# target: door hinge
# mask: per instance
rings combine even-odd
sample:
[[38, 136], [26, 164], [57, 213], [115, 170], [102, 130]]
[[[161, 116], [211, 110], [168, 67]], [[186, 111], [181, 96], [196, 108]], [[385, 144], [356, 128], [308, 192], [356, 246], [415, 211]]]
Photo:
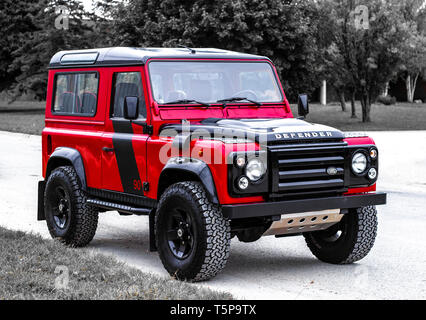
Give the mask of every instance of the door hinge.
[[144, 126], [143, 127], [143, 133], [145, 134], [149, 134], [149, 135], [153, 134], [153, 126], [151, 125], [146, 125]]
[[143, 182], [143, 190], [145, 191], [149, 191], [149, 183], [147, 182]]
[[144, 134], [149, 134], [149, 135], [153, 134], [153, 126], [146, 123], [146, 120], [132, 120], [131, 123], [142, 127], [142, 130]]

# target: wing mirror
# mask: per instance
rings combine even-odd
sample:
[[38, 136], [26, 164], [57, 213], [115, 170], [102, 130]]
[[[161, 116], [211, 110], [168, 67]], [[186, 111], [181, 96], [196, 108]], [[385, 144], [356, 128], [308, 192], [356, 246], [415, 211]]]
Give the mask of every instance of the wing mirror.
[[138, 97], [127, 96], [124, 100], [124, 118], [129, 120], [133, 120], [138, 118], [138, 111], [139, 101]]
[[298, 112], [299, 116], [304, 118], [309, 112], [309, 105], [308, 98], [307, 94], [300, 94], [298, 97]]

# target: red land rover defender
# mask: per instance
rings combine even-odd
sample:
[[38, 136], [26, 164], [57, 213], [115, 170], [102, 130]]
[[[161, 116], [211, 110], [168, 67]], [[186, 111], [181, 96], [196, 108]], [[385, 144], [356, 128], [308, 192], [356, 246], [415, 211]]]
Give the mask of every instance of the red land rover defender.
[[235, 235], [240, 241], [251, 242], [268, 235], [279, 237], [303, 235], [310, 250], [321, 261], [338, 264], [351, 263], [363, 258], [373, 246], [377, 228], [376, 205], [386, 204], [386, 194], [375, 192], [378, 173], [378, 151], [372, 139], [361, 135], [347, 135], [333, 128], [303, 121], [308, 111], [307, 95], [299, 95], [299, 117], [294, 119], [273, 64], [269, 58], [215, 49], [163, 48], [106, 48], [100, 49], [58, 52], [50, 61], [45, 127], [42, 134], [43, 180], [39, 184], [38, 220], [45, 220], [52, 236], [71, 246], [86, 246], [95, 235], [99, 212], [116, 211], [123, 215], [149, 215], [150, 249], [158, 252], [164, 266], [170, 274], [182, 279], [197, 281], [211, 278], [224, 268], [228, 257], [231, 240]]

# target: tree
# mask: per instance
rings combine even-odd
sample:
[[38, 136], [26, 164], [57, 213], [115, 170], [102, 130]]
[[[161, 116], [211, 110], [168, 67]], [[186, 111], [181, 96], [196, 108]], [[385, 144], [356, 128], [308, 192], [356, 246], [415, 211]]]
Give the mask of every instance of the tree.
[[117, 10], [117, 7], [122, 4], [122, 0], [93, 0], [94, 10], [95, 8], [95, 13], [93, 16], [93, 20], [95, 23], [94, 33], [95, 37], [93, 38], [92, 43], [93, 47], [110, 47], [115, 46], [121, 43], [118, 39], [119, 34], [116, 33], [113, 27], [114, 24], [113, 15]]
[[420, 75], [426, 68], [426, 33], [423, 28], [424, 21], [423, 20], [425, 16], [426, 10], [424, 7], [426, 3], [424, 0], [408, 0], [402, 4], [402, 9], [406, 22], [411, 28], [410, 33], [405, 42], [402, 52], [402, 63], [400, 69], [403, 73], [405, 77], [406, 88], [407, 92], [407, 101], [411, 103], [414, 101], [414, 97], [417, 81]]
[[346, 111], [346, 104], [345, 93], [351, 84], [352, 78], [348, 72], [343, 57], [334, 43], [333, 43], [319, 51], [322, 53], [321, 62], [321, 66], [319, 74], [322, 74], [321, 78], [326, 79], [328, 84], [332, 86], [336, 92], [339, 98], [342, 110], [342, 111]]
[[0, 30], [2, 30], [2, 35], [0, 38], [0, 91], [10, 88], [19, 74], [19, 70], [10, 70], [9, 66], [10, 66], [14, 59], [12, 53], [20, 47], [23, 39], [21, 35], [34, 29], [34, 17], [39, 12], [40, 7], [36, 4], [21, 0], [4, 0], [0, 2]]
[[360, 1], [348, 0], [342, 0], [336, 1], [326, 0], [319, 3], [324, 3], [329, 7], [330, 21], [334, 22], [331, 37], [340, 55], [336, 55], [340, 60], [343, 56], [346, 71], [352, 78], [351, 84], [360, 97], [362, 108], [362, 121], [367, 122], [371, 121], [370, 113], [372, 101], [376, 99], [387, 83], [393, 76], [399, 65], [404, 41], [409, 33], [409, 29], [401, 16], [401, 9], [395, 0], [373, 0], [366, 2], [364, 6], [360, 7]]
[[[13, 61], [8, 69], [17, 75], [15, 79], [14, 91], [16, 96], [26, 92], [33, 92], [38, 99], [45, 99], [46, 95], [47, 81], [47, 67], [52, 56], [59, 51], [69, 49], [82, 49], [91, 47], [92, 31], [92, 27], [84, 20], [89, 18], [89, 14], [85, 12], [81, 3], [77, 0], [40, 0], [32, 4], [37, 8], [37, 13], [31, 16], [31, 22], [34, 27], [32, 30], [27, 30], [19, 34], [20, 44], [19, 48], [12, 52]], [[66, 24], [66, 16], [68, 16], [68, 27]]]
[[421, 74], [426, 68], [426, 37], [419, 34], [410, 37], [404, 50], [404, 62], [401, 68], [405, 73], [405, 78], [407, 94], [407, 101], [413, 104], [415, 91], [418, 79]]
[[317, 17], [318, 21], [318, 25], [316, 37], [317, 38], [318, 54], [317, 58], [318, 64], [318, 76], [327, 81], [335, 90], [340, 100], [342, 111], [346, 111], [346, 103], [345, 94], [353, 81], [352, 76], [348, 71], [342, 53], [337, 46], [333, 28], [335, 23], [330, 12], [333, 8], [330, 2], [323, 2], [318, 8], [318, 13]]
[[[301, 2], [273, 0], [226, 0], [222, 1], [200, 0], [191, 1], [177, 0], [130, 0], [116, 4], [113, 8], [107, 8], [113, 18], [112, 26], [114, 37], [114, 45], [138, 46], [143, 47], [153, 46], [168, 47], [180, 44], [197, 47], [215, 47], [269, 56], [274, 62], [283, 79], [287, 94], [291, 98], [295, 99], [298, 92], [305, 91], [309, 93], [318, 85], [315, 75], [316, 40], [313, 35], [316, 27], [315, 16], [315, 0]], [[99, 5], [110, 5], [111, 1], [105, 1]]]

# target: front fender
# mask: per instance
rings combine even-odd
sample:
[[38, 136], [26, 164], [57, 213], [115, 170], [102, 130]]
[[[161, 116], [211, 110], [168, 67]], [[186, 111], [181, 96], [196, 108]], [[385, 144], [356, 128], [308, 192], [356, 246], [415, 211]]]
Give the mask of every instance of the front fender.
[[207, 195], [210, 201], [215, 204], [219, 204], [215, 185], [213, 177], [209, 168], [207, 164], [201, 160], [189, 158], [180, 157], [170, 158], [164, 167], [160, 175], [159, 182], [159, 187], [158, 194], [161, 194], [163, 190], [165, 185], [170, 185], [169, 181], [170, 177], [178, 175], [182, 177], [192, 177], [196, 176], [205, 188]]

